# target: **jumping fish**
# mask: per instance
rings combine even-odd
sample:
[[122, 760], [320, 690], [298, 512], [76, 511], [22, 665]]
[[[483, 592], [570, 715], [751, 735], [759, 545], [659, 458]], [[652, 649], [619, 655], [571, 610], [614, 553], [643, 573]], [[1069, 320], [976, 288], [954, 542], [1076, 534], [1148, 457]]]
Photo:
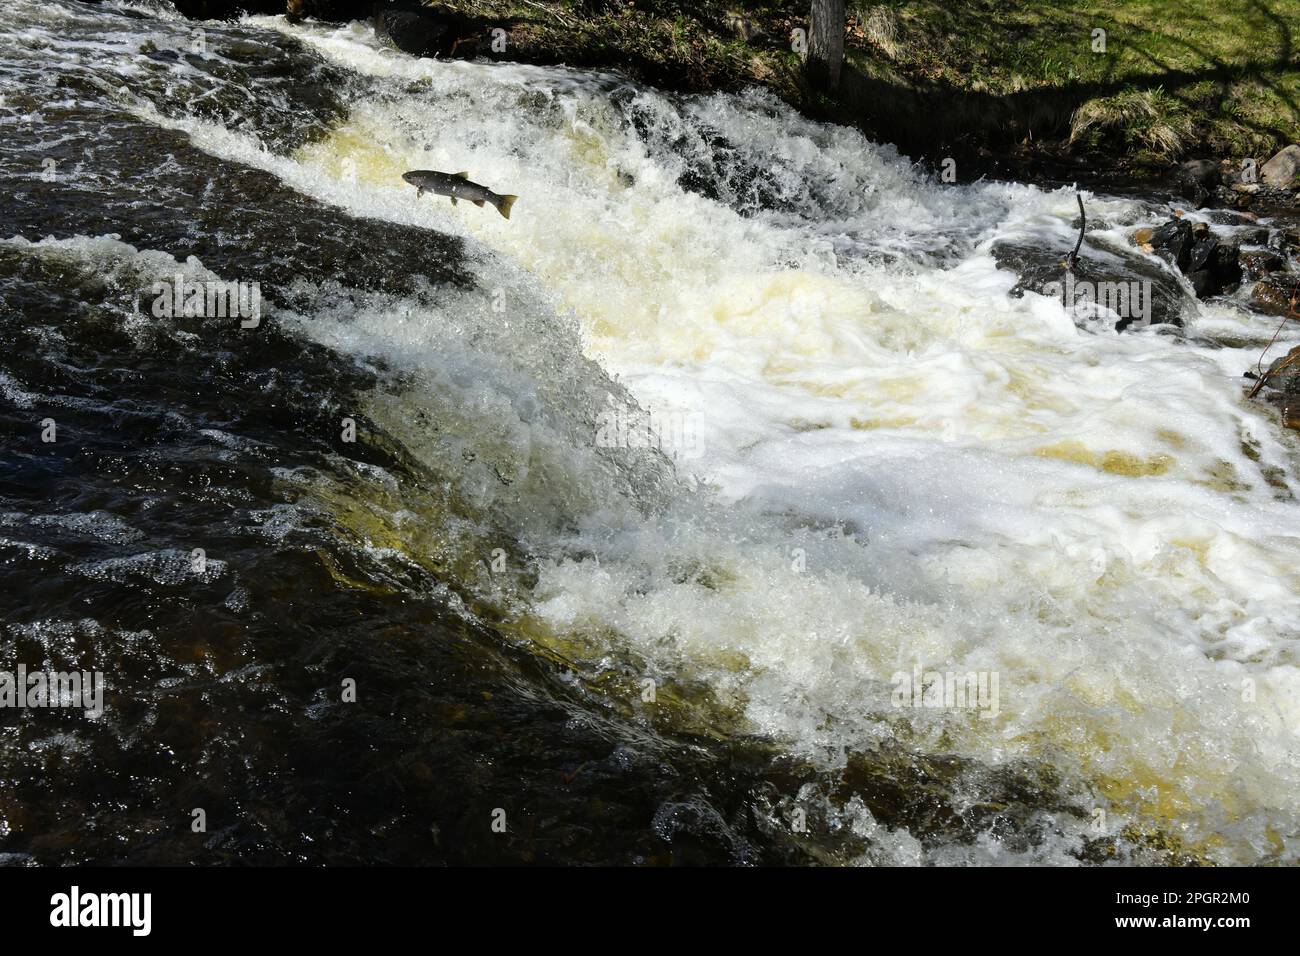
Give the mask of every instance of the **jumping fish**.
[[470, 181], [466, 171], [452, 174], [430, 170], [413, 170], [403, 174], [402, 179], [417, 187], [417, 197], [428, 191], [449, 197], [453, 205], [460, 199], [465, 199], [480, 207], [486, 203], [490, 203], [508, 220], [512, 207], [518, 197], [514, 195], [503, 195], [495, 193], [483, 185]]

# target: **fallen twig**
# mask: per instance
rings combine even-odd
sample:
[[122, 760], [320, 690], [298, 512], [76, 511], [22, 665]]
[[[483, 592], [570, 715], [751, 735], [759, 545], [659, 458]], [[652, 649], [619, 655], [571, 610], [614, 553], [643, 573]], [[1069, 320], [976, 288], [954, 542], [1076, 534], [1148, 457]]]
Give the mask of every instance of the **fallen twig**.
[[1071, 271], [1077, 263], [1079, 258], [1079, 254], [1084, 237], [1086, 228], [1086, 213], [1081, 193], [1076, 193], [1076, 197], [1080, 211], [1080, 215], [1081, 219], [1079, 236], [1075, 247], [1066, 261], [1066, 267], [1067, 271]]
[[576, 25], [558, 12], [532, 0], [521, 0], [525, 4], [535, 8], [544, 12], [558, 20], [565, 26], [571, 29], [575, 28]]
[[1275, 343], [1287, 321], [1292, 320], [1300, 320], [1300, 311], [1298, 311], [1298, 302], [1300, 302], [1300, 284], [1298, 284], [1292, 294], [1289, 303], [1289, 311], [1283, 317], [1268, 344], [1262, 352], [1256, 366], [1257, 379], [1247, 396], [1248, 399], [1253, 398], [1262, 388], [1270, 375], [1282, 370], [1300, 357], [1300, 351], [1289, 357], [1275, 369], [1264, 371], [1262, 367], [1262, 363], [1267, 353]]

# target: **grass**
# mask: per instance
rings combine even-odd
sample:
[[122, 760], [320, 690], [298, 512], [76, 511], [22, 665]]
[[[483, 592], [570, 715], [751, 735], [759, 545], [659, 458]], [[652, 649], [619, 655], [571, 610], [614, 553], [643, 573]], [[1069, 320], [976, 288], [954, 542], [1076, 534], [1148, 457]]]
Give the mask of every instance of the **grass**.
[[[694, 0], [443, 0], [443, 5], [510, 22], [512, 39], [523, 57], [589, 66], [624, 66], [641, 80], [684, 91], [729, 90], [760, 82], [805, 112], [851, 121], [926, 153], [929, 135], [936, 151], [953, 139], [995, 148], [1021, 143], [1025, 148], [1089, 154], [1115, 165], [1161, 163], [1194, 155], [1266, 158], [1283, 145], [1300, 140], [1300, 56], [1293, 46], [1292, 27], [1300, 28], [1300, 0], [965, 0], [893, 0], [848, 4], [845, 87], [836, 98], [820, 97], [805, 86], [789, 39], [792, 29], [806, 26], [808, 0]], [[743, 40], [734, 25], [741, 16], [758, 34]], [[1095, 30], [1105, 30], [1105, 52], [1095, 48]]]
[[[898, 19], [899, 54], [892, 59], [901, 73], [947, 87], [1014, 96], [1049, 90], [1074, 94], [1069, 140], [1075, 146], [1103, 146], [1137, 158], [1176, 159], [1194, 152], [1235, 156], [1262, 155], [1300, 138], [1300, 58], [1293, 44], [1292, 25], [1300, 26], [1300, 0], [1080, 0], [1062, 3], [1039, 0], [972, 0], [959, 6], [933, 0], [910, 0], [883, 5]], [[1105, 30], [1105, 52], [1094, 49], [1094, 30]], [[1082, 134], [1112, 132], [1113, 138]], [[867, 55], [888, 55], [878, 47]]]

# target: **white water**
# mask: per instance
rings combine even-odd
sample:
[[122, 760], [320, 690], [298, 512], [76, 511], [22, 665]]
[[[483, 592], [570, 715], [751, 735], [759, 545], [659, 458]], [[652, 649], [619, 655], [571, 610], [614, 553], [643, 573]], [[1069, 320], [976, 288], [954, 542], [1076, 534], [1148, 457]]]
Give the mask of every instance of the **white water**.
[[[1207, 860], [1295, 859], [1300, 805], [1300, 510], [1295, 503], [1295, 445], [1265, 408], [1243, 402], [1240, 376], [1259, 348], [1208, 348], [1154, 333], [1082, 333], [1054, 300], [1008, 295], [1017, 278], [993, 265], [994, 239], [1069, 243], [1075, 195], [1010, 185], [943, 186], [855, 132], [808, 123], [759, 93], [677, 101], [606, 78], [552, 69], [417, 60], [379, 49], [366, 26], [290, 28], [274, 18], [250, 21], [299, 36], [334, 63], [383, 81], [330, 137], [286, 158], [263, 151], [252, 137], [199, 121], [151, 120], [187, 129], [204, 150], [271, 171], [298, 190], [359, 213], [467, 236], [478, 249], [482, 294], [449, 297], [442, 307], [348, 300], [298, 320], [304, 334], [363, 357], [378, 354], [419, 374], [426, 400], [512, 461], [512, 491], [475, 490], [514, 512], [526, 551], [542, 555], [536, 587], [517, 598], [522, 631], [559, 646], [633, 655], [657, 681], [702, 680], [740, 714], [733, 731], [759, 732], [830, 767], [888, 737], [924, 753], [958, 753], [994, 766], [1027, 759], [1055, 766], [1083, 818], [1056, 819], [1039, 859], [1062, 859], [1093, 828], [1092, 807], [1107, 808], [1106, 833], [1128, 824], [1178, 835]], [[691, 483], [644, 515], [594, 472], [607, 457], [572, 436], [603, 411], [596, 396], [561, 426], [537, 410], [574, 370], [555, 353], [578, 344], [641, 402], [698, 426], [702, 456], [677, 463]], [[741, 193], [710, 200], [677, 185], [684, 163], [702, 161], [701, 123], [713, 127], [768, 174], [782, 211], [740, 216]], [[928, 670], [997, 672], [1002, 696], [996, 718], [972, 710], [892, 708], [890, 676], [920, 663]], [[521, 196], [512, 217], [414, 194], [398, 177], [407, 169], [469, 170], [473, 180]], [[997, 842], [927, 854], [906, 833], [882, 834], [859, 807], [853, 823], [881, 846], [880, 861], [1007, 859]], [[1191, 326], [1240, 341], [1263, 342], [1272, 324], [1209, 307]], [[1152, 218], [1138, 203], [1088, 196], [1089, 213], [1117, 227]], [[415, 404], [371, 407], [406, 438]], [[634, 112], [649, 132], [638, 136], [624, 118]]]

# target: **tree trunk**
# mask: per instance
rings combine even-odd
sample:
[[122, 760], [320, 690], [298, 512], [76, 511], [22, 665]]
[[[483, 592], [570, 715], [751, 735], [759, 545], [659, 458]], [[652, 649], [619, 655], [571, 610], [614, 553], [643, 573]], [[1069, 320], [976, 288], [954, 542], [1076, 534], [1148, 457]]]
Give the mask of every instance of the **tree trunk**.
[[844, 40], [846, 21], [845, 0], [812, 0], [809, 33], [809, 47], [805, 68], [810, 81], [815, 88], [826, 91], [833, 91], [838, 87], [844, 51]]

